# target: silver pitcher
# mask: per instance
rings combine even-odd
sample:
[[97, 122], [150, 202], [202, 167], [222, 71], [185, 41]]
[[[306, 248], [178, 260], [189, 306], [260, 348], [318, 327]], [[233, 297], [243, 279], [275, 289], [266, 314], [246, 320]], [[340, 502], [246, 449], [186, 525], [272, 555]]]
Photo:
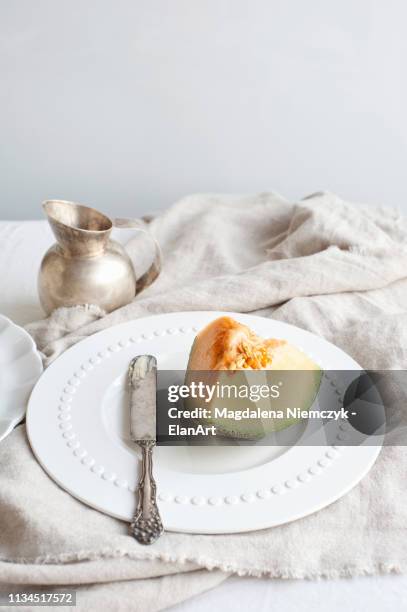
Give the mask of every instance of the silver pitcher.
[[[130, 302], [141, 289], [149, 285], [159, 274], [161, 267], [161, 256], [158, 244], [148, 231], [142, 220], [113, 220], [95, 209], [72, 202], [60, 200], [48, 200], [43, 203], [43, 207], [57, 241], [44, 255], [39, 272], [38, 287], [41, 304], [48, 314], [57, 307], [84, 304], [96, 304], [106, 312], [110, 312]], [[155, 258], [150, 268], [138, 281], [131, 261], [123, 246], [109, 238], [113, 227], [128, 228], [147, 234], [154, 243], [155, 251]]]

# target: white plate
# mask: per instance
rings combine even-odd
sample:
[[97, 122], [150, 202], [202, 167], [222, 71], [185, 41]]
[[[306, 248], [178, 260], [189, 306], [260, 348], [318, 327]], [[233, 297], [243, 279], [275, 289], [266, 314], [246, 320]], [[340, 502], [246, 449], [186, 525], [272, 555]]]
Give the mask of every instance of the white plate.
[[[186, 312], [159, 315], [122, 324], [89, 337], [68, 350], [49, 367], [35, 388], [30, 401], [27, 416], [28, 435], [34, 452], [42, 466], [67, 491], [90, 506], [121, 519], [130, 520], [135, 507], [135, 490], [138, 479], [138, 455], [128, 438], [128, 401], [125, 382], [129, 360], [137, 354], [156, 354], [160, 369], [185, 369], [190, 348], [197, 331], [224, 312]], [[196, 533], [229, 533], [259, 529], [281, 524], [309, 514], [331, 503], [347, 492], [368, 472], [380, 450], [380, 446], [306, 446], [280, 447], [253, 446], [247, 447], [159, 447], [155, 453], [155, 472], [163, 521], [168, 530]], [[340, 349], [309, 332], [271, 319], [233, 313], [227, 313], [265, 337], [285, 338], [302, 349], [326, 370], [359, 370], [360, 366]], [[347, 435], [342, 429], [338, 435]]]
[[12, 430], [24, 417], [29, 396], [43, 369], [41, 358], [32, 339], [26, 331], [12, 322], [6, 317], [0, 314], [0, 440], [6, 437]]

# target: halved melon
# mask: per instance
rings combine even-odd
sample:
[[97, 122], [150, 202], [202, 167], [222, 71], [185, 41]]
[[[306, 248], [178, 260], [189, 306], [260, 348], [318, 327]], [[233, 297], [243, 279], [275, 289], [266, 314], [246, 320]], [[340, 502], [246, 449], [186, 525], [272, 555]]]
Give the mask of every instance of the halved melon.
[[[283, 429], [301, 420], [296, 418], [281, 418], [281, 410], [285, 416], [288, 407], [307, 411], [314, 401], [320, 385], [322, 372], [318, 365], [301, 350], [282, 339], [263, 339], [246, 326], [227, 316], [223, 316], [213, 321], [198, 333], [191, 349], [186, 376], [186, 383], [201, 381], [205, 384], [227, 387], [228, 385], [252, 387], [263, 385], [280, 385], [281, 389], [279, 397], [250, 400], [244, 397], [228, 397], [187, 401], [187, 408], [197, 407], [210, 409], [210, 417], [200, 420], [206, 424], [215, 425], [219, 434], [237, 438], [256, 439], [263, 437], [269, 433]], [[239, 420], [230, 417], [230, 410], [237, 414], [248, 407], [268, 411], [280, 411], [280, 418], [247, 418]], [[225, 418], [219, 418], [219, 408], [226, 408], [229, 416]]]

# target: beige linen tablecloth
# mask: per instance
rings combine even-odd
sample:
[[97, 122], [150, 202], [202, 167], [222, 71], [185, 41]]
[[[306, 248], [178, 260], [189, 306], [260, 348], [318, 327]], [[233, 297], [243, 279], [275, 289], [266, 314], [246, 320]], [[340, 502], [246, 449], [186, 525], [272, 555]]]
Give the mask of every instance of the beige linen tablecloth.
[[[258, 313], [298, 325], [332, 340], [367, 368], [405, 368], [407, 363], [407, 222], [392, 211], [353, 206], [328, 193], [319, 193], [294, 205], [273, 194], [241, 198], [196, 195], [183, 199], [152, 222], [152, 228], [163, 248], [165, 263], [161, 277], [131, 304], [105, 317], [94, 306], [57, 311], [50, 320], [28, 326], [43, 354], [46, 366], [68, 347], [88, 335], [114, 324], [148, 315], [179, 310], [227, 310]], [[129, 537], [127, 525], [86, 507], [54, 484], [36, 463], [27, 443], [23, 425], [0, 445], [0, 582], [4, 585], [76, 585], [80, 610], [160, 610], [217, 584], [231, 573], [297, 578], [333, 577], [406, 571], [407, 494], [406, 489], [407, 455], [403, 447], [385, 448], [369, 475], [345, 497], [314, 515], [277, 528], [246, 534], [208, 536], [168, 533], [150, 548], [142, 547]], [[129, 250], [140, 248], [135, 241]]]

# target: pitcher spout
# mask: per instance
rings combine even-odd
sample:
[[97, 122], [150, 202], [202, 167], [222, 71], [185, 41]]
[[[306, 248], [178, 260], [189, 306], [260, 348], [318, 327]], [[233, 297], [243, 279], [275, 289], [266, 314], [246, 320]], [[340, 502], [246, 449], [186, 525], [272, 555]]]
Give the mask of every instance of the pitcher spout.
[[92, 208], [73, 202], [61, 200], [45, 200], [42, 205], [58, 244], [68, 256], [90, 257], [100, 254], [106, 247], [112, 227], [112, 222], [107, 216]]

